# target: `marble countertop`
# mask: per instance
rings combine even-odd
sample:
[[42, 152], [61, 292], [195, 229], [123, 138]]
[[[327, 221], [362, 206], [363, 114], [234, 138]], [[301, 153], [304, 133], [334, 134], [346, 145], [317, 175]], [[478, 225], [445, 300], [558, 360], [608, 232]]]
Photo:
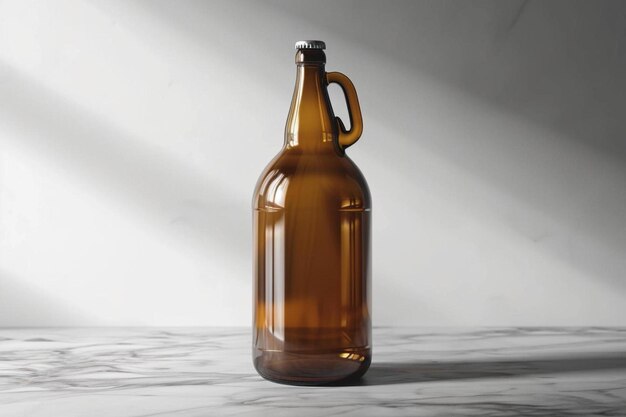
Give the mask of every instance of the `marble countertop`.
[[0, 329], [0, 416], [56, 417], [89, 416], [133, 417], [160, 416], [190, 417], [195, 416], [416, 416], [626, 416], [626, 328], [476, 328], [449, 329], [427, 328], [379, 328], [374, 330], [374, 359], [370, 370], [359, 384], [337, 387], [297, 387], [274, 384], [259, 377], [251, 366], [250, 331], [244, 328], [206, 329], [69, 328], [65, 329]]

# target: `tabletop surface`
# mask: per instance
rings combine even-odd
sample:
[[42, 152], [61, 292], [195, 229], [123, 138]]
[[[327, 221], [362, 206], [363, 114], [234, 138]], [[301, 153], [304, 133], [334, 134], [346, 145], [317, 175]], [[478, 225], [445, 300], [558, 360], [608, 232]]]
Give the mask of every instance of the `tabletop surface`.
[[0, 329], [0, 416], [56, 417], [87, 416], [137, 417], [154, 416], [352, 416], [605, 416], [626, 415], [626, 328], [374, 328], [374, 358], [370, 370], [359, 384], [336, 387], [294, 387], [267, 382], [257, 375], [251, 364], [250, 331], [244, 328], [145, 328], [108, 328], [46, 329]]

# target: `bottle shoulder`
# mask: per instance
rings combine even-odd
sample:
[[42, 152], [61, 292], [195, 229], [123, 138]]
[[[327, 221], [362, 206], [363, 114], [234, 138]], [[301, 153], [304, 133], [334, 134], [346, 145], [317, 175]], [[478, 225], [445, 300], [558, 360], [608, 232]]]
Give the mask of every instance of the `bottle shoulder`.
[[298, 209], [335, 208], [339, 210], [371, 210], [371, 195], [365, 178], [354, 162], [346, 155], [339, 155], [335, 153], [306, 153], [283, 150], [270, 162], [259, 178], [255, 190], [253, 198], [253, 209]]

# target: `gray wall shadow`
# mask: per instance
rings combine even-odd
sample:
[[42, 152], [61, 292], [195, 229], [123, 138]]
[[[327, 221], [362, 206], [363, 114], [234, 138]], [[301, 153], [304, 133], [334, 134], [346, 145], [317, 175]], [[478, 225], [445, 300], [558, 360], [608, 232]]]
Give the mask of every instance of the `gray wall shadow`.
[[[390, 65], [399, 63], [448, 84], [537, 124], [559, 131], [568, 138], [580, 140], [611, 152], [626, 153], [626, 120], [623, 116], [626, 101], [626, 3], [617, 0], [577, 1], [484, 0], [476, 4], [456, 0], [396, 1], [390, 4], [373, 0], [336, 2], [325, 0], [316, 3], [269, 0], [276, 10], [310, 22], [333, 33], [350, 42], [381, 54], [389, 59]], [[395, 106], [380, 107], [376, 110], [387, 110], [380, 117], [401, 125], [407, 122]], [[370, 68], [389, 84], [394, 79], [385, 79], [385, 68]], [[444, 142], [441, 150], [452, 151]]]
[[[278, 44], [290, 47], [295, 38], [316, 34], [356, 46], [359, 50], [332, 51], [333, 68], [345, 69], [370, 82], [360, 89], [366, 119], [371, 118], [395, 131], [404, 140], [390, 149], [387, 144], [370, 145], [379, 160], [393, 161], [389, 168], [405, 176], [405, 185], [420, 193], [420, 180], [411, 175], [413, 162], [410, 156], [424, 149], [434, 152], [521, 206], [547, 217], [560, 228], [552, 237], [549, 230], [532, 239], [542, 244], [536, 248], [623, 289], [626, 245], [626, 162], [626, 119], [622, 114], [626, 104], [626, 28], [626, 3], [617, 1], [575, 2], [483, 1], [477, 4], [455, 1], [403, 1], [383, 3], [370, 0], [314, 3], [273, 0], [266, 2], [215, 2], [189, 1], [184, 9], [163, 1], [141, 2], [142, 8], [186, 34], [192, 42], [207, 46], [220, 57], [250, 68], [250, 77], [263, 77], [280, 92], [293, 82], [292, 67], [283, 70], [270, 63], [291, 60], [294, 52], [271, 49]], [[399, 85], [389, 72], [399, 68], [414, 72], [416, 78], [424, 76], [467, 95], [494, 110], [557, 135], [538, 136], [537, 132], [491, 132], [486, 125], [484, 134], [430, 137], [420, 133], [416, 103], [421, 99], [415, 85]], [[358, 54], [368, 50], [385, 58], [387, 66], [368, 66], [369, 58]], [[583, 239], [576, 241], [566, 235], [570, 229]], [[486, 204], [483, 215], [500, 207]]]

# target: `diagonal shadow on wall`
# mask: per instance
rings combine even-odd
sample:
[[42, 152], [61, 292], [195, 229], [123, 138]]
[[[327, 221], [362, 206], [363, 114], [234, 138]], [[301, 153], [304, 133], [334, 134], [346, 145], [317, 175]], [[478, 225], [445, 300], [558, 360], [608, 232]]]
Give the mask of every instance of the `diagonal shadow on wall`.
[[[99, 191], [107, 197], [114, 198], [139, 211], [137, 215], [151, 219], [154, 226], [180, 237], [216, 263], [224, 259], [214, 252], [216, 247], [235, 257], [248, 256], [248, 252], [241, 254], [248, 244], [250, 215], [247, 201], [243, 202], [222, 187], [206, 173], [185, 166], [155, 146], [140, 143], [137, 139], [123, 132], [107, 121], [91, 113], [35, 80], [4, 64], [0, 79], [0, 110], [2, 114], [0, 122], [20, 132], [20, 146], [26, 145], [54, 160], [59, 166], [87, 179]], [[228, 211], [230, 216], [211, 215]]]
[[[97, 325], [100, 321], [89, 312], [75, 306], [56, 299], [55, 297], [27, 284], [23, 280], [8, 273], [0, 270], [0, 327], [33, 325], [38, 326], [68, 326]], [[23, 305], [28, 302], [28, 308]]]

